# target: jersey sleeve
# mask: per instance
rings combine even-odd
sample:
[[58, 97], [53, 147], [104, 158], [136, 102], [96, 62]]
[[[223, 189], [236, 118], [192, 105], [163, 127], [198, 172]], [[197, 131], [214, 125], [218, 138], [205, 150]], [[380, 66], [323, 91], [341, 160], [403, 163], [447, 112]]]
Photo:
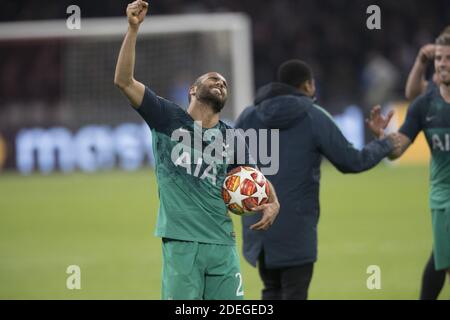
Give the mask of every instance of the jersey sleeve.
[[168, 129], [169, 122], [172, 117], [172, 114], [176, 112], [180, 109], [176, 104], [169, 101], [156, 95], [153, 91], [146, 86], [144, 95], [143, 100], [140, 106], [136, 110], [139, 114], [149, 126], [150, 128], [160, 132], [164, 132]]
[[401, 133], [407, 136], [412, 143], [414, 141], [418, 134], [422, 129], [422, 113], [423, 107], [426, 103], [426, 96], [421, 96], [413, 101], [409, 107], [407, 113], [406, 118], [404, 122], [399, 131]]

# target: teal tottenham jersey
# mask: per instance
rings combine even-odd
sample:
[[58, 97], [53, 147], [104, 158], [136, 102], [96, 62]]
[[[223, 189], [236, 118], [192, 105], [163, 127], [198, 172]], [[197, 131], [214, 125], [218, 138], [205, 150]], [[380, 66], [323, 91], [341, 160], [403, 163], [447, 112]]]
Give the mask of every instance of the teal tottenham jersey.
[[[235, 238], [232, 222], [221, 195], [222, 185], [228, 171], [237, 165], [231, 165], [226, 161], [216, 161], [205, 159], [204, 154], [210, 154], [214, 156], [214, 152], [201, 152], [211, 147], [215, 137], [219, 136], [226, 137], [226, 130], [232, 128], [220, 121], [214, 128], [206, 130], [198, 126], [187, 112], [171, 101], [157, 96], [148, 88], [146, 88], [143, 103], [136, 109], [152, 130], [153, 147], [160, 202], [156, 231], [156, 235], [160, 237], [214, 244], [235, 245]], [[229, 151], [228, 157], [235, 152]]]
[[434, 209], [445, 208], [450, 202], [450, 104], [443, 99], [437, 87], [418, 98], [413, 102], [409, 108], [405, 122], [399, 131], [406, 135], [413, 142], [420, 131], [423, 130], [431, 152], [430, 177], [430, 206]]

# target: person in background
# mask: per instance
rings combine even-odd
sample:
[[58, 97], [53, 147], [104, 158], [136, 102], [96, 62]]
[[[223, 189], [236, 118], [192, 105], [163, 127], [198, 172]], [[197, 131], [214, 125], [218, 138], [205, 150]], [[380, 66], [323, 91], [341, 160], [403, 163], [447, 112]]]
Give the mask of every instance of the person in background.
[[[278, 70], [278, 82], [268, 84], [259, 89], [253, 106], [247, 107], [237, 119], [236, 128], [245, 129], [279, 129], [279, 171], [273, 175], [267, 175], [276, 189], [281, 208], [279, 216], [270, 229], [264, 233], [247, 229], [257, 220], [255, 216], [243, 217], [243, 253], [248, 262], [253, 266], [257, 264], [263, 284], [262, 299], [283, 299], [296, 300], [307, 299], [308, 291], [313, 272], [313, 267], [317, 257], [317, 226], [319, 218], [319, 202], [320, 166], [323, 155], [342, 173], [355, 173], [367, 170], [375, 166], [397, 146], [396, 134], [372, 141], [361, 150], [356, 149], [344, 136], [330, 115], [314, 102], [315, 84], [312, 70], [305, 62], [298, 60], [291, 60], [282, 64]], [[258, 161], [258, 167], [265, 167]]]
[[[423, 85], [422, 89], [426, 92], [413, 101], [409, 107], [405, 121], [399, 130], [400, 146], [389, 155], [390, 160], [398, 158], [409, 148], [421, 130], [424, 133], [431, 152], [430, 175], [430, 203], [432, 220], [433, 242], [433, 248], [431, 256], [427, 263], [423, 274], [420, 299], [425, 300], [436, 300], [444, 284], [446, 271], [450, 276], [450, 232], [449, 228], [450, 214], [450, 148], [449, 144], [450, 130], [450, 33], [444, 32], [436, 40], [433, 53], [436, 81], [431, 82], [436, 84], [434, 89], [426, 89]], [[377, 136], [382, 135], [387, 123], [382, 124], [386, 120], [381, 114], [379, 105], [372, 110], [370, 117], [371, 123], [376, 125], [371, 127], [372, 132]]]
[[[434, 60], [436, 47], [435, 44], [427, 44], [420, 49], [413, 67], [409, 74], [405, 90], [405, 95], [407, 99], [411, 101], [415, 99], [419, 96], [429, 91], [437, 89], [440, 83], [436, 72], [434, 72], [431, 79], [427, 81], [426, 78], [426, 71], [429, 64]], [[445, 271], [441, 270], [437, 271], [434, 262], [434, 255], [432, 251], [427, 263], [423, 272], [420, 293], [420, 300], [436, 300], [438, 297], [445, 283]], [[450, 34], [450, 26], [447, 26], [441, 34]]]

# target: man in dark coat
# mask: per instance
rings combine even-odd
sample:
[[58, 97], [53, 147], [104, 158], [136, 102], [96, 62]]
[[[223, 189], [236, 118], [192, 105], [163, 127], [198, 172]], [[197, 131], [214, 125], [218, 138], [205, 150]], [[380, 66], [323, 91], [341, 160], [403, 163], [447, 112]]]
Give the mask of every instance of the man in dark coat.
[[[246, 108], [237, 120], [236, 128], [246, 129], [279, 129], [279, 169], [277, 173], [268, 177], [276, 189], [281, 207], [279, 217], [270, 230], [264, 233], [250, 230], [249, 226], [255, 223], [259, 216], [243, 216], [243, 248], [245, 259], [255, 267], [257, 263], [264, 286], [262, 293], [262, 299], [306, 299], [309, 286], [313, 271], [313, 265], [317, 258], [317, 227], [319, 215], [320, 166], [323, 155], [342, 173], [358, 173], [372, 168], [391, 152], [395, 146], [397, 136], [393, 135], [372, 141], [361, 150], [356, 149], [344, 136], [329, 114], [323, 109], [314, 103], [315, 87], [312, 71], [306, 63], [298, 60], [290, 60], [281, 65], [278, 71], [278, 82], [269, 84], [259, 89], [253, 106]], [[258, 167], [263, 167], [258, 160]]]

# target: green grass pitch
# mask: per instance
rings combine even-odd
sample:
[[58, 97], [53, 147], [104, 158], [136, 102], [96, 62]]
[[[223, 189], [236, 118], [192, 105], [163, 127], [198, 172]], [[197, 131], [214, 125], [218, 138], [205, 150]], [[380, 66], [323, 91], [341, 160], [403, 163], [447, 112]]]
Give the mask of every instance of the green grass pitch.
[[[161, 251], [160, 240], [153, 235], [157, 206], [157, 188], [153, 171], [142, 170], [135, 172], [111, 172], [95, 174], [57, 174], [49, 176], [35, 175], [26, 177], [10, 173], [0, 174], [0, 299], [160, 299]], [[310, 293], [310, 299], [417, 299], [421, 275], [425, 263], [429, 256], [432, 244], [430, 214], [428, 206], [428, 167], [390, 167], [383, 164], [373, 170], [360, 175], [343, 175], [327, 164], [323, 168], [321, 195], [321, 216], [319, 226], [319, 257], [315, 267]], [[262, 286], [256, 270], [241, 260], [246, 299], [259, 299]], [[68, 265], [78, 265], [81, 269], [81, 290], [67, 290], [66, 285]], [[369, 290], [366, 285], [367, 269], [371, 264], [381, 267], [381, 290]], [[234, 219], [240, 251], [241, 247], [241, 225], [238, 217]], [[440, 299], [450, 299], [450, 288], [448, 281]]]

